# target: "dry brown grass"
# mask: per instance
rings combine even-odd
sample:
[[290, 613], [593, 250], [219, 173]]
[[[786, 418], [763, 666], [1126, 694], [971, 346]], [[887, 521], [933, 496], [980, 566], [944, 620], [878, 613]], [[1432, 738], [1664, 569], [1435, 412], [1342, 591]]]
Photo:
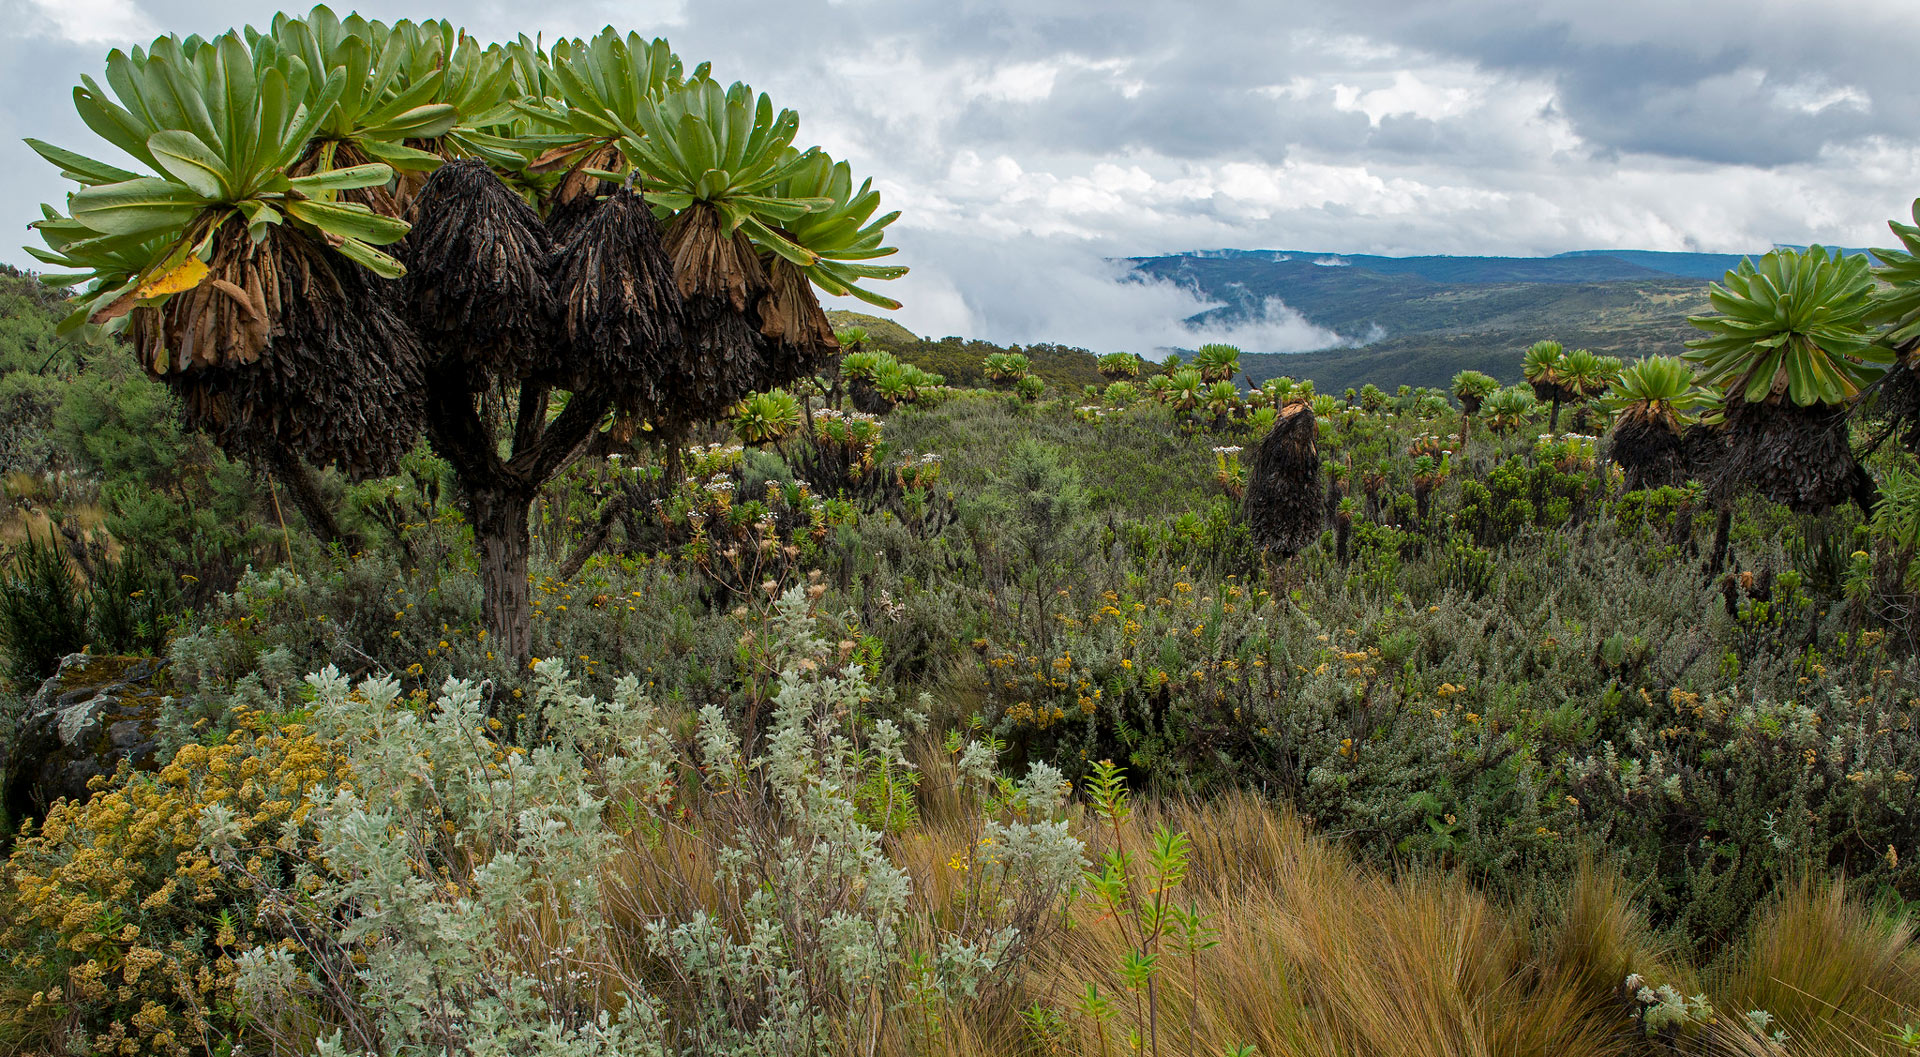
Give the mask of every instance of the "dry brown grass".
[[1802, 879], [1786, 886], [1760, 915], [1730, 962], [1708, 982], [1725, 1012], [1735, 1014], [1752, 1009], [1766, 1010], [1790, 1040], [1785, 1053], [1857, 1056], [1909, 1057], [1914, 1051], [1887, 1037], [1890, 1031], [1908, 1023], [1920, 1024], [1920, 956], [1914, 945], [1916, 931], [1909, 914], [1877, 908], [1847, 896], [1844, 882]]
[[[1537, 938], [1529, 914], [1492, 905], [1462, 880], [1420, 873], [1391, 878], [1355, 864], [1333, 844], [1309, 835], [1292, 816], [1245, 797], [1229, 797], [1206, 805], [1176, 804], [1145, 812], [1133, 824], [1144, 832], [1161, 822], [1191, 834], [1195, 842], [1191, 897], [1219, 928], [1219, 945], [1190, 964], [1164, 965], [1162, 1053], [1218, 1053], [1251, 1043], [1263, 1054], [1325, 1057], [1535, 1054], [1622, 1054], [1635, 1029], [1618, 990], [1628, 970], [1654, 970], [1660, 952], [1648, 943], [1623, 891], [1597, 874], [1583, 880], [1565, 922], [1545, 938]], [[1091, 980], [1113, 990], [1111, 971], [1124, 952], [1124, 940], [1112, 921], [1088, 920], [1037, 966], [1030, 987], [1041, 994], [1072, 996]], [[1072, 1043], [1078, 1052], [1099, 1053], [1099, 1041], [1081, 1024]]]
[[[1179, 896], [1212, 917], [1219, 944], [1192, 960], [1167, 956], [1159, 967], [1159, 1055], [1218, 1055], [1250, 1043], [1265, 1057], [1608, 1057], [1681, 1052], [1735, 1057], [1912, 1057], [1884, 1036], [1888, 1026], [1920, 1019], [1920, 965], [1909, 922], [1848, 900], [1840, 884], [1788, 886], [1727, 964], [1705, 973], [1683, 963], [1646, 926], [1627, 883], [1601, 868], [1588, 868], [1545, 910], [1490, 902], [1463, 878], [1420, 870], [1389, 874], [1356, 863], [1335, 844], [1308, 832], [1291, 814], [1247, 795], [1202, 802], [1141, 803], [1124, 834], [1138, 848], [1160, 824], [1190, 834], [1193, 866]], [[1083, 903], [1073, 907], [1072, 924], [1044, 940], [1009, 987], [969, 1009], [938, 1009], [930, 1023], [911, 1007], [892, 1014], [849, 1053], [932, 1057], [1121, 1057], [1134, 1003], [1115, 972], [1129, 944], [1127, 928]], [[974, 838], [945, 753], [922, 746], [921, 826], [892, 842], [893, 857], [913, 875], [915, 915], [950, 928], [969, 878], [950, 864]], [[696, 808], [685, 829], [631, 844], [616, 888], [629, 922], [694, 903], [713, 906], [712, 863], [700, 835], [705, 812]], [[1678, 1051], [1649, 1042], [1621, 985], [1630, 973], [1714, 1000], [1720, 1019], [1688, 1035]], [[1076, 1010], [1089, 982], [1117, 1001], [1123, 1011], [1105, 1041]], [[1783, 1049], [1749, 1028], [1741, 1014], [1756, 1007], [1770, 1010], [1793, 1041]], [[1018, 1013], [1036, 1004], [1056, 1010], [1062, 1030], [1048, 1039], [1034, 1036]], [[1092, 860], [1105, 852], [1103, 830], [1079, 820]], [[892, 982], [897, 995], [910, 992], [902, 977]]]

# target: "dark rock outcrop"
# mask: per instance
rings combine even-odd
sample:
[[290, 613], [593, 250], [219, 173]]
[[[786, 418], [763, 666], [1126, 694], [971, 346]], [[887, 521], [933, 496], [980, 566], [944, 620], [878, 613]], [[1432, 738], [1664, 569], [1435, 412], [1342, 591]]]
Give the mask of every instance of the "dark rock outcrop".
[[90, 796], [89, 783], [96, 776], [112, 776], [124, 759], [140, 770], [155, 768], [160, 718], [167, 699], [164, 658], [76, 655], [66, 656], [57, 672], [28, 700], [18, 728], [8, 744], [0, 744], [0, 776], [4, 776], [5, 805], [12, 822], [43, 815], [48, 806], [60, 798], [83, 800]]

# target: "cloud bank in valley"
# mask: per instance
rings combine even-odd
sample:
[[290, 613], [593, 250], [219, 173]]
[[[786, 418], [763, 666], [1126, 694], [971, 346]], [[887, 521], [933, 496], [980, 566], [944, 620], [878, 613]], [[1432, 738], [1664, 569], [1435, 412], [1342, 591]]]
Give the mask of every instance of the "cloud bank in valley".
[[[795, 0], [791, 2], [550, 0], [534, 10], [497, 1], [451, 6], [384, 0], [358, 5], [372, 18], [454, 16], [484, 38], [591, 33], [606, 23], [668, 37], [689, 60], [712, 59], [718, 77], [746, 79], [803, 115], [802, 135], [871, 175], [902, 218], [894, 231], [912, 275], [894, 285], [903, 324], [918, 332], [1139, 351], [1216, 339], [1276, 352], [1350, 340], [1316, 329], [1280, 305], [1232, 331], [1188, 333], [1179, 321], [1209, 306], [1173, 286], [1126, 283], [1112, 259], [1235, 245], [1362, 253], [1540, 254], [1595, 247], [1744, 252], [1777, 243], [1875, 244], [1920, 191], [1920, 91], [1899, 49], [1920, 34], [1920, 9], [1902, 0], [1863, 0], [1837, 16], [1829, 5], [1785, 0], [1710, 0], [1684, 5], [1635, 0], [1578, 8], [1513, 0], [1365, 0], [1343, 5], [1232, 0], [1199, 8], [1172, 0], [979, 0]], [[98, 74], [106, 48], [140, 43], [156, 32], [216, 32], [270, 11], [230, 0], [2, 0], [0, 71], [0, 205], [17, 231], [66, 190], [55, 172], [17, 142], [27, 134], [85, 150], [95, 141], [73, 114], [67, 94], [83, 73]], [[26, 254], [0, 243], [0, 259], [26, 266]]]
[[[1173, 282], [1138, 278], [1126, 261], [1104, 258], [1088, 244], [1027, 236], [998, 240], [958, 237], [941, 238], [937, 253], [919, 255], [932, 260], [888, 288], [916, 308], [917, 331], [935, 337], [954, 335], [1017, 343], [1052, 342], [1083, 347], [1096, 352], [1128, 351], [1149, 355], [1163, 349], [1192, 348], [1209, 341], [1222, 341], [1261, 351], [1294, 352], [1350, 343], [1347, 337], [1309, 323], [1277, 298], [1268, 299], [1259, 317], [1227, 325], [1191, 326], [1183, 321], [1218, 305]], [[903, 254], [914, 252], [919, 234], [902, 234]], [[851, 300], [844, 307], [868, 310]]]

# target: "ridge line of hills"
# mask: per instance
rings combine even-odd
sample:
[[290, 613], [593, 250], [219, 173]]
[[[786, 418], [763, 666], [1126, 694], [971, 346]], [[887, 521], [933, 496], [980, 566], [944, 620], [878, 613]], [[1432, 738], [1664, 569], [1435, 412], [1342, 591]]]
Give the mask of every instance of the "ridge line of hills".
[[[1708, 287], [1740, 262], [1742, 254], [1625, 250], [1576, 250], [1545, 257], [1425, 256], [1396, 257], [1294, 250], [1220, 249], [1122, 259], [1133, 268], [1124, 281], [1174, 284], [1211, 306], [1185, 319], [1193, 344], [1224, 340], [1283, 312], [1345, 339], [1336, 347], [1304, 352], [1279, 352], [1243, 346], [1243, 369], [1256, 382], [1279, 375], [1313, 379], [1319, 390], [1336, 392], [1363, 384], [1445, 386], [1458, 370], [1481, 370], [1505, 382], [1519, 381], [1520, 351], [1542, 337], [1624, 358], [1678, 353], [1697, 332], [1685, 319], [1711, 311]], [[959, 385], [980, 384], [979, 359], [1004, 347], [981, 341], [921, 338], [888, 321], [861, 315], [883, 346]], [[1091, 352], [1063, 345], [1044, 344], [1023, 348], [1047, 381], [1075, 387], [1099, 380]], [[1143, 347], [1131, 350], [1156, 361], [1168, 350]], [[1863, 248], [1829, 247], [1847, 255], [1866, 254]]]

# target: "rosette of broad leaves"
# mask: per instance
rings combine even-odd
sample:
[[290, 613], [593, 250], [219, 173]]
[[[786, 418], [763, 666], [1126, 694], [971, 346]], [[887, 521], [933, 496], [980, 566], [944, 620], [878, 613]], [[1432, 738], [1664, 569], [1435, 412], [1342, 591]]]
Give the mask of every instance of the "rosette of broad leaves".
[[1689, 342], [1685, 358], [1694, 364], [1702, 384], [1749, 403], [1789, 401], [1796, 406], [1841, 405], [1853, 399], [1881, 374], [1893, 355], [1877, 345], [1869, 329], [1873, 284], [1866, 257], [1836, 254], [1815, 245], [1803, 253], [1784, 249], [1742, 262], [1709, 290], [1717, 315], [1689, 317], [1689, 322], [1709, 335]]
[[1532, 387], [1536, 400], [1549, 401], [1564, 398], [1568, 395], [1562, 385], [1560, 371], [1564, 355], [1564, 346], [1558, 341], [1547, 339], [1533, 343], [1523, 354], [1522, 373], [1526, 381]]
[[[536, 150], [523, 170], [544, 192], [548, 224], [563, 239], [609, 189], [608, 175], [624, 173], [629, 162], [618, 146], [621, 139], [641, 135], [639, 113], [652, 110], [666, 94], [687, 83], [683, 62], [663, 38], [648, 40], [635, 33], [623, 35], [609, 27], [591, 39], [557, 40], [546, 54], [524, 36], [512, 53], [522, 98], [512, 104], [530, 125], [494, 145], [504, 151]], [[705, 79], [709, 67], [701, 63], [693, 75]]]
[[[869, 178], [855, 188], [850, 166], [816, 150], [796, 158], [788, 176], [775, 186], [776, 197], [810, 204], [807, 212], [785, 223], [778, 233], [814, 257], [812, 264], [804, 264], [809, 280], [832, 296], [851, 296], [889, 310], [900, 308], [900, 302], [860, 286], [865, 279], [891, 280], [907, 273], [905, 266], [867, 263], [897, 253], [897, 248], [885, 245], [885, 229], [901, 215], [896, 210], [876, 216], [882, 199]], [[784, 253], [781, 258], [795, 264], [803, 263]]]
[[1560, 384], [1576, 397], [1582, 399], [1593, 398], [1605, 393], [1619, 369], [1619, 362], [1584, 349], [1576, 349], [1563, 355], [1557, 369]]
[[1697, 424], [1706, 394], [1697, 386], [1690, 365], [1675, 357], [1648, 357], [1622, 369], [1601, 404], [1616, 416], [1608, 439], [1610, 456], [1626, 475], [1628, 486], [1634, 489], [1681, 483], [1693, 473], [1685, 433]]
[[1676, 357], [1655, 356], [1639, 360], [1621, 370], [1603, 401], [1604, 407], [1618, 414], [1620, 422], [1639, 421], [1657, 424], [1676, 433], [1695, 422], [1706, 395], [1697, 384], [1690, 364]]
[[1097, 360], [1097, 371], [1110, 382], [1116, 382], [1137, 377], [1140, 373], [1141, 361], [1136, 354], [1125, 352], [1118, 352], [1101, 355]]
[[883, 350], [862, 350], [846, 354], [840, 361], [841, 372], [848, 382], [850, 395], [856, 408], [861, 411], [871, 413], [881, 412], [889, 409], [889, 405], [879, 397], [877, 386], [880, 375], [897, 364], [895, 356]]
[[873, 390], [885, 405], [887, 410], [914, 399], [917, 367], [896, 361], [892, 361], [882, 365], [876, 373], [873, 383]]
[[381, 184], [392, 178], [392, 169], [377, 163], [303, 176], [287, 173], [346, 86], [346, 70], [330, 70], [316, 86], [306, 63], [271, 46], [250, 50], [235, 32], [211, 41], [165, 37], [154, 41], [151, 49], [109, 53], [106, 75], [112, 94], [86, 76], [75, 93], [75, 105], [88, 128], [151, 169], [149, 175], [128, 171], [34, 139], [27, 143], [83, 187], [68, 200], [72, 221], [98, 234], [96, 240], [61, 239], [60, 250], [34, 254], [47, 263], [98, 272], [101, 279], [111, 278], [112, 259], [132, 246], [158, 241], [166, 249], [140, 273], [122, 278], [127, 291], [173, 276], [167, 285], [182, 284], [195, 267], [185, 262], [223, 224], [237, 218], [256, 242], [285, 221], [323, 238], [342, 254], [387, 276], [400, 274], [399, 262], [375, 249], [405, 235], [406, 226], [336, 199], [339, 192]]
[[820, 259], [775, 228], [798, 220], [814, 207], [830, 207], [828, 198], [784, 198], [777, 187], [815, 156], [790, 149], [799, 121], [792, 110], [775, 111], [769, 98], [738, 82], [727, 88], [701, 75], [667, 91], [653, 106], [641, 106], [635, 114], [637, 129], [619, 140], [617, 149], [633, 167], [626, 180], [642, 185], [655, 214], [669, 217], [663, 242], [673, 279], [684, 301], [693, 341], [686, 364], [690, 383], [676, 395], [674, 406], [697, 411], [743, 390], [764, 389], [810, 375], [826, 353], [839, 347], [804, 278], [789, 269], [769, 272], [770, 260], [808, 268]]
[[249, 43], [258, 54], [277, 49], [312, 70], [338, 71], [343, 82], [329, 105], [322, 105], [317, 86], [310, 86], [305, 104], [322, 114], [300, 163], [305, 170], [317, 171], [379, 159], [397, 169], [431, 169], [438, 166], [438, 156], [403, 145], [407, 139], [434, 139], [453, 129], [459, 118], [457, 108], [435, 98], [445, 73], [437, 68], [417, 71], [410, 59], [417, 36], [353, 15], [343, 21], [325, 6], [318, 6], [305, 19], [278, 14], [264, 33], [248, 29]]
[[1873, 296], [1868, 322], [1887, 328], [1879, 339], [1894, 350], [1895, 361], [1881, 383], [1878, 410], [1901, 434], [1907, 449], [1920, 455], [1920, 355], [1916, 354], [1920, 347], [1920, 200], [1915, 200], [1912, 210], [1915, 225], [1889, 220], [1889, 227], [1900, 242], [1900, 248], [1872, 250], [1880, 265], [1872, 271], [1880, 284]]
[[1455, 375], [1451, 382], [1451, 392], [1460, 401], [1466, 416], [1476, 415], [1485, 399], [1500, 388], [1499, 382], [1491, 376], [1476, 370], [1463, 370]]
[[294, 176], [290, 169], [345, 89], [346, 70], [323, 70], [319, 81], [304, 61], [264, 39], [253, 49], [232, 32], [212, 40], [168, 37], [107, 58], [106, 89], [87, 77], [75, 93], [76, 107], [88, 127], [149, 171], [128, 171], [37, 140], [29, 144], [81, 186], [68, 197], [66, 216], [49, 206], [37, 227], [47, 248], [29, 248], [40, 260], [75, 272], [51, 280], [79, 285], [78, 307], [63, 326], [126, 333], [146, 369], [168, 380], [182, 397], [187, 419], [235, 454], [258, 456], [294, 450], [361, 474], [386, 472], [408, 448], [418, 424], [421, 377], [417, 346], [375, 287], [373, 274], [399, 276], [402, 265], [382, 249], [407, 233], [407, 224], [339, 198], [345, 192], [387, 184], [394, 172], [383, 162]]
[[736, 438], [746, 446], [778, 445], [800, 428], [803, 416], [797, 399], [786, 391], [778, 389], [754, 394], [745, 399], [735, 410], [732, 423]]
[[758, 307], [761, 334], [780, 347], [776, 372], [809, 374], [840, 350], [840, 343], [820, 305], [814, 287], [833, 295], [850, 295], [885, 308], [898, 308], [900, 303], [858, 285], [865, 279], [894, 279], [907, 271], [903, 267], [869, 263], [897, 251], [884, 244], [884, 229], [899, 217], [897, 211], [874, 217], [881, 199], [869, 180], [855, 188], [849, 166], [817, 150], [798, 157], [786, 177], [770, 188], [772, 198], [809, 203], [809, 211], [786, 222], [773, 233], [813, 255], [809, 265], [764, 246], [762, 256], [772, 289]]
[[1241, 402], [1238, 388], [1231, 381], [1221, 380], [1210, 383], [1205, 389], [1205, 402], [1207, 410], [1222, 422], [1239, 410]]
[[944, 375], [928, 371], [913, 364], [904, 364], [906, 380], [909, 390], [909, 402], [919, 403], [926, 399], [931, 392], [944, 386], [946, 381]]
[[1914, 225], [1892, 220], [1887, 224], [1900, 243], [1900, 248], [1877, 248], [1871, 251], [1879, 263], [1872, 273], [1883, 285], [1874, 292], [1868, 321], [1888, 328], [1881, 340], [1907, 356], [1920, 346], [1920, 199], [1916, 199], [1911, 209]]
[[1688, 319], [1709, 336], [1689, 342], [1684, 358], [1693, 365], [1701, 384], [1721, 394], [1724, 448], [1709, 476], [1716, 499], [1725, 502], [1748, 490], [1801, 512], [1819, 512], [1849, 498], [1870, 511], [1874, 485], [1850, 448], [1847, 421], [1849, 407], [1894, 357], [1890, 349], [1875, 343], [1869, 324], [1873, 286], [1866, 257], [1840, 255], [1815, 245], [1804, 253], [1779, 249], [1756, 260], [1745, 259], [1709, 292], [1719, 314]]
[[998, 385], [1013, 385], [1029, 374], [1031, 366], [1029, 358], [1023, 354], [1002, 352], [995, 352], [983, 357], [982, 368], [988, 379]]
[[1239, 372], [1241, 351], [1237, 346], [1219, 343], [1209, 343], [1201, 346], [1195, 353], [1192, 364], [1200, 373], [1203, 379], [1210, 383], [1229, 380]]
[[1619, 361], [1611, 357], [1604, 357], [1585, 349], [1577, 349], [1563, 354], [1557, 368], [1560, 385], [1570, 399], [1576, 401], [1574, 431], [1584, 433], [1592, 407], [1590, 401], [1604, 393], [1620, 369]]
[[526, 121], [513, 104], [526, 93], [525, 66], [517, 54], [532, 43], [523, 38], [517, 46], [485, 45], [444, 19], [419, 22], [401, 21], [391, 31], [406, 42], [399, 83], [407, 87], [430, 80], [435, 84], [430, 103], [452, 106], [456, 120], [452, 128], [426, 144], [428, 151], [445, 157], [464, 156], [480, 157], [499, 168], [516, 169], [525, 163], [521, 151], [496, 149], [497, 138], [488, 132], [512, 133], [517, 122]]
[[1529, 423], [1538, 405], [1538, 401], [1526, 387], [1513, 386], [1501, 389], [1487, 397], [1483, 405], [1487, 412], [1491, 428], [1500, 433], [1514, 432]]
[[1206, 398], [1207, 383], [1199, 370], [1192, 367], [1183, 367], [1169, 374], [1169, 399], [1178, 410], [1190, 411], [1198, 407]]
[[[788, 108], [775, 112], [770, 97], [739, 81], [726, 88], [702, 75], [666, 92], [651, 106], [639, 106], [634, 115], [638, 128], [619, 140], [619, 147], [645, 180], [648, 200], [674, 216], [677, 228], [702, 229], [709, 225], [703, 214], [710, 211], [718, 221], [717, 237], [730, 241], [738, 234], [799, 265], [814, 265], [818, 257], [775, 229], [797, 221], [814, 207], [832, 204], [824, 199], [799, 199], [780, 196], [775, 187], [814, 161], [815, 153], [788, 150], [798, 130], [798, 114]], [[696, 288], [711, 282], [737, 280], [729, 274], [706, 275], [689, 268], [684, 285]]]

